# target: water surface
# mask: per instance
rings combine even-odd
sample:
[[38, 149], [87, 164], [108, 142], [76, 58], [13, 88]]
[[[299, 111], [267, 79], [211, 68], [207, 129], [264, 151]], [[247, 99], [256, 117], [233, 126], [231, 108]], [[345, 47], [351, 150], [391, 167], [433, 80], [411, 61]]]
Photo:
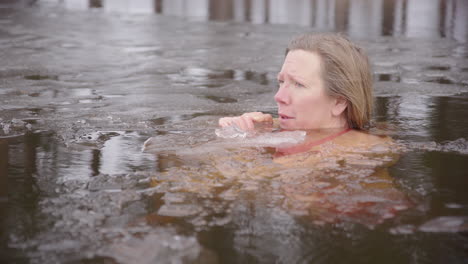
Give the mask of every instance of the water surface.
[[[465, 189], [468, 147], [468, 79], [466, 19], [468, 11], [465, 1], [299, 1], [290, 5], [291, 13], [281, 13], [288, 1], [215, 1], [197, 1], [197, 5], [188, 5], [188, 1], [150, 1], [132, 6], [124, 1], [38, 1], [34, 4], [3, 5], [0, 9], [0, 141], [1, 260], [7, 263], [197, 263], [431, 263], [436, 262], [465, 263], [467, 258], [468, 195]], [[341, 31], [367, 49], [373, 65], [376, 101], [373, 132], [391, 135], [399, 146], [389, 154], [370, 153], [367, 164], [331, 162], [326, 166], [284, 168], [272, 161], [270, 149], [255, 144], [237, 147], [215, 136], [218, 117], [253, 111], [275, 112], [276, 75], [281, 65], [286, 44], [294, 34], [313, 31]], [[335, 178], [349, 184], [345, 189], [327, 197], [329, 204], [353, 206], [353, 200], [373, 204], [361, 214], [344, 214], [309, 205], [314, 193], [338, 186]], [[154, 151], [141, 152], [142, 144], [150, 137], [156, 138]], [[360, 189], [364, 182], [378, 189]], [[398, 201], [410, 201], [406, 209]]]

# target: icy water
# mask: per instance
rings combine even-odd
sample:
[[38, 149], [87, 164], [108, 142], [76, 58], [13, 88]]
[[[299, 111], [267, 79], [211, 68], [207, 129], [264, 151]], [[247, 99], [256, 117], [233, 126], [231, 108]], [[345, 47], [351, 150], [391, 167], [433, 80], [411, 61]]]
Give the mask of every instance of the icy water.
[[[466, 263], [468, 258], [468, 137], [468, 6], [466, 1], [355, 1], [299, 1], [290, 5], [292, 13], [281, 13], [288, 1], [197, 1], [198, 5], [191, 6], [183, 1], [155, 1], [144, 8], [114, 1], [115, 6], [106, 1], [38, 1], [30, 7], [25, 1], [0, 7], [0, 242], [1, 263]], [[276, 75], [281, 65], [286, 44], [297, 33], [316, 31], [343, 31], [367, 50], [373, 64], [376, 101], [373, 132], [390, 135], [397, 143], [388, 149], [345, 150], [342, 158], [301, 157], [312, 162], [307, 165], [274, 158], [274, 147], [301, 141], [301, 134], [265, 134], [255, 138], [218, 138], [215, 133], [218, 118], [252, 111], [275, 112]], [[323, 147], [331, 151], [336, 147], [329, 143]]]

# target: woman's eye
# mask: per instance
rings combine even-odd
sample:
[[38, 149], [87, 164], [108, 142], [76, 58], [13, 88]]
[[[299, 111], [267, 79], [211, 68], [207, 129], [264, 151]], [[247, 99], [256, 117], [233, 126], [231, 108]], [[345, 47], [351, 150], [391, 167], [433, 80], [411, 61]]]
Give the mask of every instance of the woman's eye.
[[295, 82], [295, 86], [298, 87], [304, 87], [304, 85], [298, 82]]
[[285, 82], [283, 80], [278, 80], [278, 86], [280, 86]]

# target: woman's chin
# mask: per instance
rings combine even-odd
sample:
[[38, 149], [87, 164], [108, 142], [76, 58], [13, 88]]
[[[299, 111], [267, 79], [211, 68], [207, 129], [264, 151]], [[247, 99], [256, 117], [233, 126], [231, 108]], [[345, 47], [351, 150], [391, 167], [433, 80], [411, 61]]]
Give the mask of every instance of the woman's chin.
[[293, 119], [281, 119], [280, 122], [280, 128], [284, 130], [295, 130], [299, 129], [295, 123]]

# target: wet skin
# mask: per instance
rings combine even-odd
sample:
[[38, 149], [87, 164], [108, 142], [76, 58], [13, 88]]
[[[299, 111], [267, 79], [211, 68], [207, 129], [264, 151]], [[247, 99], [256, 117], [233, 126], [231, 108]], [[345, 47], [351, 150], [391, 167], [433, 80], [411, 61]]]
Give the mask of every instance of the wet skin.
[[[342, 99], [329, 96], [324, 88], [324, 84], [321, 74], [321, 58], [315, 53], [302, 50], [295, 50], [289, 52], [278, 75], [278, 90], [274, 98], [277, 103], [278, 107], [279, 124], [281, 128], [287, 130], [308, 129], [331, 128], [346, 128], [347, 124], [343, 112], [346, 107], [346, 101]], [[249, 130], [254, 129], [254, 123], [263, 122], [272, 122], [271, 116], [258, 112], [253, 113], [247, 113], [237, 117], [227, 117], [219, 119], [219, 125], [222, 127], [233, 125], [237, 125], [240, 129]]]
[[316, 53], [300, 50], [295, 50], [288, 53], [278, 77], [279, 88], [274, 98], [278, 106], [278, 112], [281, 128], [289, 130], [302, 129], [337, 128], [344, 128], [347, 127], [343, 112], [346, 107], [346, 102], [330, 96], [326, 92], [321, 74], [322, 63], [320, 57]]

